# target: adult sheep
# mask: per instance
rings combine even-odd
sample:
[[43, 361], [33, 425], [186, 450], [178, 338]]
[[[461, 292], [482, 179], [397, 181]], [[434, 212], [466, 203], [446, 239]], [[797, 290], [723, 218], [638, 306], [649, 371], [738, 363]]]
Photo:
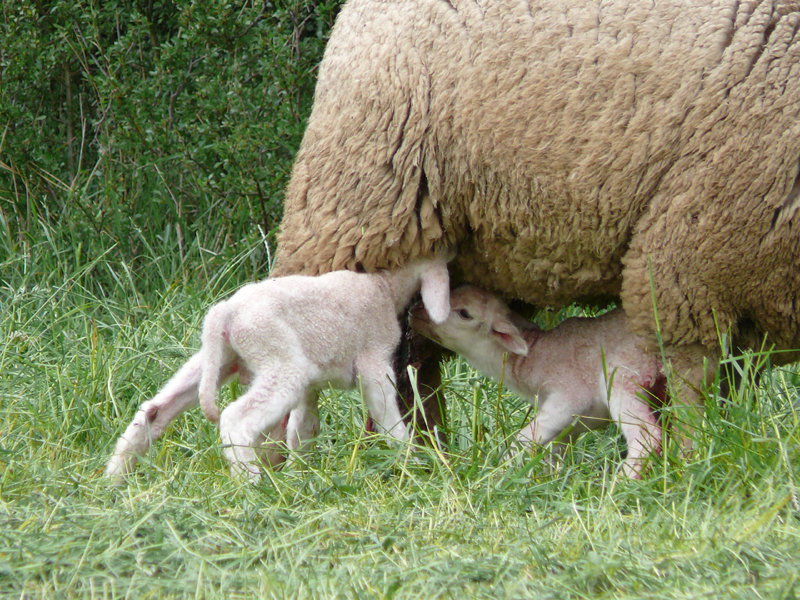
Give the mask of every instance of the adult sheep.
[[[745, 348], [767, 343], [785, 351], [800, 348], [800, 277], [800, 3], [795, 1], [684, 0], [350, 0], [341, 11], [320, 67], [314, 106], [287, 191], [276, 273], [321, 273], [331, 270], [394, 267], [446, 245], [458, 245], [453, 277], [534, 305], [560, 306], [586, 296], [619, 296], [635, 333], [655, 341], [654, 302], [665, 347], [691, 380], [698, 381], [704, 355], [715, 357], [722, 332]], [[784, 363], [799, 357], [793, 351], [775, 357]]]

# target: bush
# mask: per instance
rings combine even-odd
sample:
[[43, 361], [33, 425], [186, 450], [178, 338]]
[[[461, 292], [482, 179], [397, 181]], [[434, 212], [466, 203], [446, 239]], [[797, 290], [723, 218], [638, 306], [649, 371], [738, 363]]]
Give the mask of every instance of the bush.
[[148, 261], [136, 261], [147, 244], [184, 259], [188, 240], [211, 254], [235, 252], [237, 244], [273, 230], [280, 219], [283, 193], [312, 101], [315, 73], [341, 0], [275, 0], [271, 2], [217, 2], [198, 0], [80, 1], [14, 0], [4, 3], [0, 40], [0, 246], [10, 253], [29, 252], [42, 231], [57, 231], [59, 248], [94, 256], [109, 248], [140, 277], [147, 277]]

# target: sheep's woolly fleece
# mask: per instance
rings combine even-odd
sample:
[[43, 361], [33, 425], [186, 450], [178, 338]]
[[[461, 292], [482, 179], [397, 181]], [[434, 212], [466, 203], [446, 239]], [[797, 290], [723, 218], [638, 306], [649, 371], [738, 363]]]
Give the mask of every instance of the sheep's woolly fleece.
[[719, 0], [611, 1], [567, 0], [350, 0], [340, 14], [320, 68], [315, 103], [287, 192], [276, 273], [393, 267], [447, 244], [458, 244], [454, 278], [538, 305], [562, 305], [584, 296], [620, 295], [635, 333], [653, 338], [655, 298], [663, 340], [674, 347], [698, 341], [713, 348], [722, 330], [752, 345], [766, 332], [779, 348], [800, 348], [800, 178], [800, 2]]

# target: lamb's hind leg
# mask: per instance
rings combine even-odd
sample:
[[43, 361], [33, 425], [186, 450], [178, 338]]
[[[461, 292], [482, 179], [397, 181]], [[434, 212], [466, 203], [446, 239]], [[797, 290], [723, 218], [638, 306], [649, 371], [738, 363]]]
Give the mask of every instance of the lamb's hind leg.
[[[286, 445], [291, 452], [296, 454], [304, 452], [309, 447], [309, 441], [318, 435], [319, 429], [318, 397], [316, 391], [309, 391], [306, 395], [306, 399], [289, 414], [286, 427]], [[289, 455], [289, 463], [293, 461], [293, 456]]]
[[225, 455], [230, 465], [232, 475], [247, 474], [252, 482], [257, 482], [261, 475], [259, 456], [261, 447], [269, 432], [274, 432], [284, 418], [294, 408], [305, 402], [305, 391], [285, 382], [267, 382], [261, 378], [256, 378], [248, 391], [225, 409], [219, 418], [220, 433]]
[[[142, 404], [132, 421], [117, 442], [114, 453], [107, 464], [105, 474], [118, 484], [134, 468], [138, 456], [145, 455], [154, 441], [161, 436], [170, 422], [183, 412], [197, 405], [203, 360], [201, 354], [197, 353], [189, 359], [156, 396]], [[237, 364], [232, 362], [225, 365], [222, 370], [222, 379], [229, 378], [237, 373]]]
[[296, 456], [304, 453], [312, 446], [312, 441], [319, 433], [318, 401], [317, 392], [312, 390], [307, 393], [306, 400], [286, 415], [279, 425], [274, 427], [257, 453], [260, 461], [274, 469], [284, 465], [288, 466], [292, 464]]

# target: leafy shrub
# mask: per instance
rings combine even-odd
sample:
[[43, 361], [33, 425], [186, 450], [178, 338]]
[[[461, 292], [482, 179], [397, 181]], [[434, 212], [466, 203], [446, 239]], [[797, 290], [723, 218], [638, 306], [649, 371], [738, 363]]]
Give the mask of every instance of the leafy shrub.
[[236, 244], [274, 229], [280, 217], [283, 192], [312, 101], [315, 73], [341, 0], [286, 0], [239, 2], [200, 0], [78, 0], [14, 0], [4, 3], [0, 36], [0, 247], [11, 253], [28, 251], [44, 229], [62, 237], [56, 245], [67, 251], [95, 255], [109, 248], [141, 277], [147, 277], [147, 261], [136, 261], [147, 244], [183, 258], [191, 242], [210, 254], [236, 252]]

